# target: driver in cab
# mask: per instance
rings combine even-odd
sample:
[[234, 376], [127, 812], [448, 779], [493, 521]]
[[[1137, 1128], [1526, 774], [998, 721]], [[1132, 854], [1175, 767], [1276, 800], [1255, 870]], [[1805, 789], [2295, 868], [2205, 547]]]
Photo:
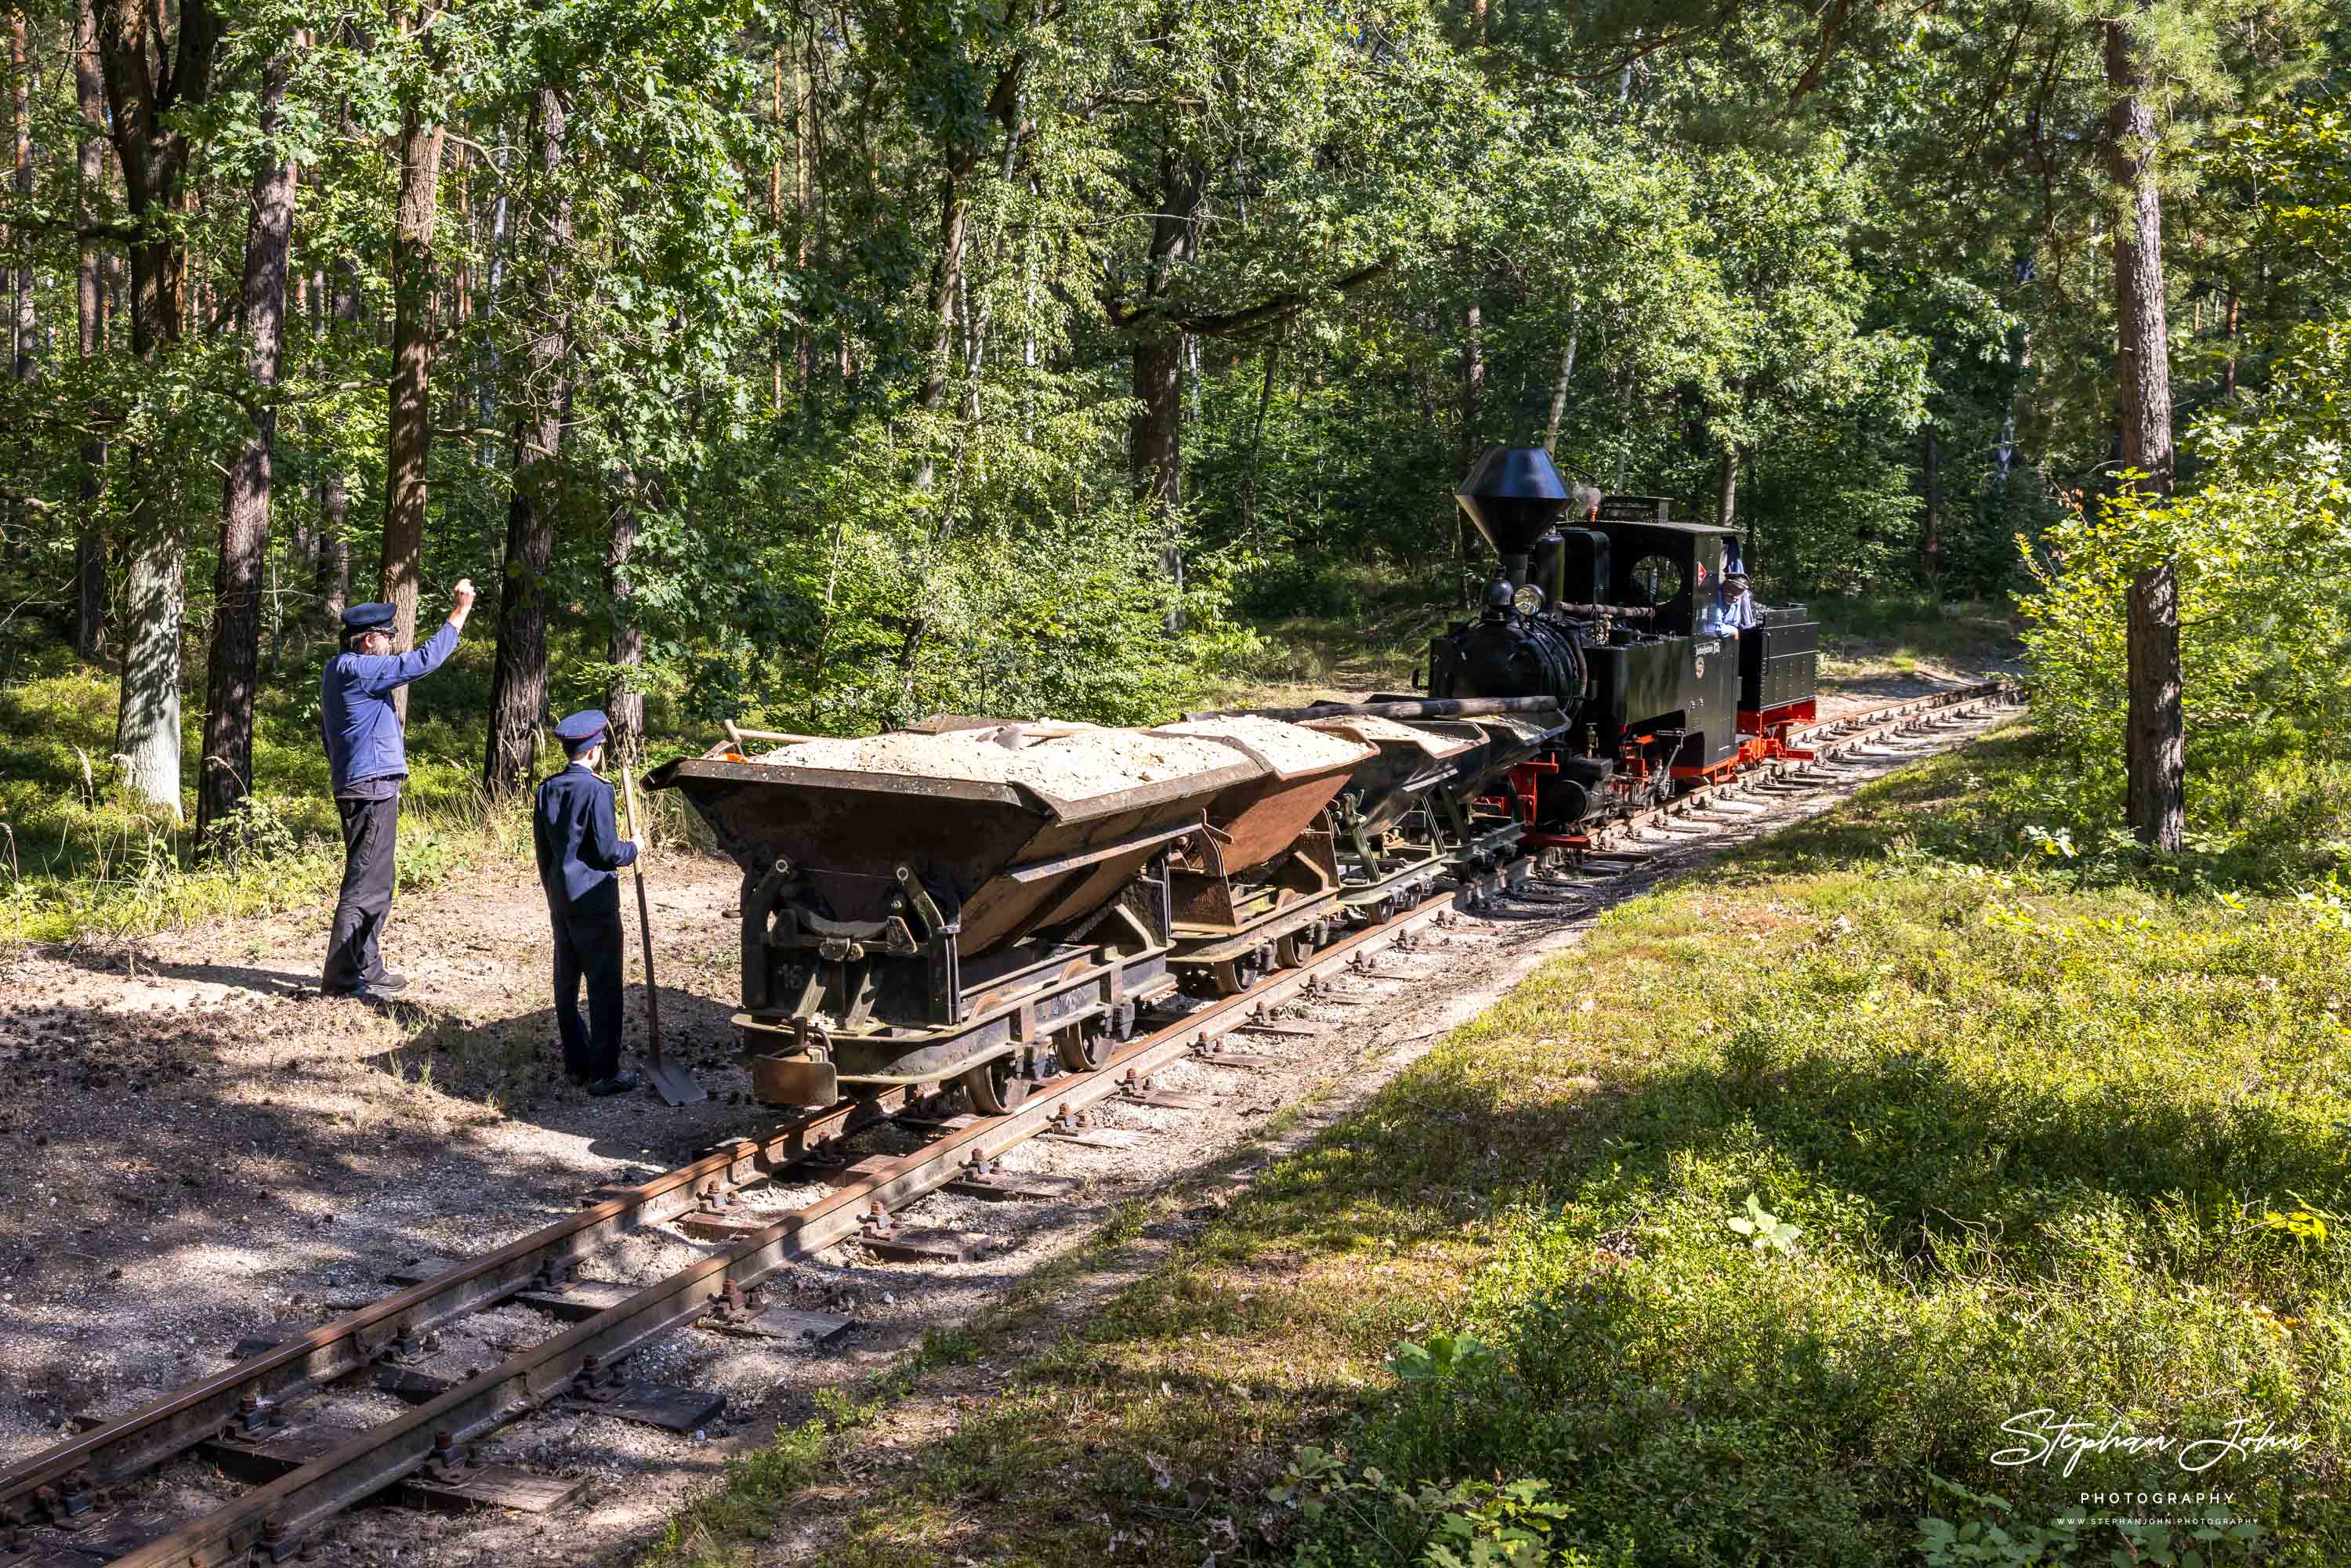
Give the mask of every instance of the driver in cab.
[[1761, 625], [1761, 612], [1750, 592], [1747, 578], [1740, 572], [1725, 573], [1717, 595], [1701, 609], [1696, 634], [1736, 637], [1742, 630]]

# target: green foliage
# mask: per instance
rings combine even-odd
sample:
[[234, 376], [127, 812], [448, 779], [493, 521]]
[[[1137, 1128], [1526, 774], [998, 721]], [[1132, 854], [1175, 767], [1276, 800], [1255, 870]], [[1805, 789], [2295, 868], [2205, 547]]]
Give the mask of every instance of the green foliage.
[[[1649, 1561], [2040, 1563], [2334, 1561], [2351, 1541], [2351, 1521], [2314, 1480], [2351, 1436], [2334, 1368], [2346, 1331], [2338, 1127], [2351, 1113], [2340, 1071], [2345, 937], [2325, 898], [2179, 897], [2122, 886], [2086, 891], [2018, 831], [2035, 750], [2012, 743], [1881, 789], [1856, 812], [1773, 842], [1734, 875], [1636, 902], [1438, 1051], [1270, 1190], [1288, 1247], [1316, 1232], [1313, 1214], [1374, 1231], [1357, 1245], [1428, 1246], [1493, 1212], [1489, 1258], [1458, 1303], [1406, 1296], [1388, 1310], [1456, 1324], [1395, 1354], [1393, 1384], [1345, 1428], [1346, 1488], [1315, 1526], [1334, 1560], [1410, 1561], [1405, 1498], [1463, 1476], [1533, 1480], [1565, 1514], [1553, 1544], [1605, 1551], [1604, 1521]], [[2075, 1466], [1995, 1460], [2019, 1434], [2063, 1418], [2192, 1441], [2241, 1427], [2295, 1438], [2191, 1474], [2168, 1455], [2085, 1448]], [[2080, 1508], [2079, 1493], [2227, 1490], [2231, 1506]]]
[[2209, 420], [2196, 434], [2205, 463], [2200, 487], [2166, 504], [2134, 490], [2074, 515], [2027, 558], [2039, 591], [2021, 601], [2035, 675], [2034, 706], [2080, 776], [2076, 794], [2093, 811], [2117, 793], [2126, 669], [2124, 601], [2135, 575], [2162, 559], [2177, 563], [2192, 823], [2214, 831], [2261, 821], [2260, 781], [2290, 784], [2296, 774], [2340, 764], [2351, 706], [2351, 627], [2339, 575], [2351, 538], [2345, 507], [2351, 486], [2341, 455], [2346, 426], [2337, 390], [2351, 361], [2351, 332], [2314, 328], [2278, 370], [2275, 390], [2229, 417]]
[[[1550, 1500], [1551, 1486], [1538, 1479], [1495, 1482], [1467, 1480], [1447, 1487], [1407, 1487], [1389, 1479], [1375, 1466], [1351, 1472], [1337, 1456], [1311, 1445], [1297, 1450], [1280, 1484], [1268, 1491], [1269, 1501], [1295, 1511], [1310, 1531], [1325, 1534], [1362, 1533], [1378, 1541], [1382, 1560], [1414, 1563], [1426, 1568], [1594, 1568], [1634, 1561], [1629, 1551], [1600, 1556], [1562, 1543], [1573, 1511]], [[1301, 1547], [1293, 1561], [1297, 1568], [1333, 1568], [1341, 1561], [1369, 1562], [1362, 1555], [1343, 1559], [1312, 1545]]]
[[1802, 1228], [1787, 1222], [1761, 1208], [1758, 1196], [1750, 1192], [1745, 1201], [1745, 1213], [1734, 1215], [1725, 1221], [1729, 1228], [1748, 1240], [1750, 1247], [1757, 1251], [1771, 1250], [1785, 1254], [1793, 1252]]

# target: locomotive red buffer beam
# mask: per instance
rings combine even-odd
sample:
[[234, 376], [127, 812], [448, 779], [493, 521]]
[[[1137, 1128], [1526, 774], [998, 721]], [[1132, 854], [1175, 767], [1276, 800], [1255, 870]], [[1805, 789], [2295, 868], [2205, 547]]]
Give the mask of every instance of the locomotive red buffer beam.
[[1764, 709], [1740, 709], [1737, 721], [1739, 732], [1748, 737], [1742, 744], [1742, 755], [1753, 762], [1778, 760], [1811, 760], [1818, 755], [1813, 749], [1789, 745], [1792, 731], [1815, 722], [1816, 699], [1809, 697]]
[[1587, 850], [1592, 846], [1589, 836], [1582, 831], [1558, 832], [1540, 830], [1536, 825], [1541, 819], [1541, 795], [1544, 779], [1556, 777], [1561, 771], [1557, 762], [1538, 757], [1512, 766], [1507, 776], [1509, 794], [1506, 802], [1498, 799], [1495, 803], [1514, 809], [1522, 825], [1521, 846], [1537, 851], [1547, 849]]

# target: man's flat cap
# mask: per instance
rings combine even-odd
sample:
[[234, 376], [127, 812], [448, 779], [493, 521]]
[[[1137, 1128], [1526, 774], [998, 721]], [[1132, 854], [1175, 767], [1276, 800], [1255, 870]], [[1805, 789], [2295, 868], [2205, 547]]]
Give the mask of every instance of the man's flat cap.
[[341, 624], [348, 631], [366, 631], [390, 627], [396, 617], [395, 606], [383, 602], [366, 602], [350, 606], [341, 613]]
[[569, 752], [576, 753], [601, 738], [610, 725], [607, 716], [602, 711], [590, 709], [573, 714], [564, 718], [554, 727], [555, 735]]

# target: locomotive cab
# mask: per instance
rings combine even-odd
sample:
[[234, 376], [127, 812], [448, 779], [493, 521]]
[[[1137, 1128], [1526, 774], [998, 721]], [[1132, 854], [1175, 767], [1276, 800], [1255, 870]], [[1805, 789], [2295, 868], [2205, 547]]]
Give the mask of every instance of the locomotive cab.
[[1665, 500], [1643, 497], [1606, 497], [1600, 501], [1595, 526], [1609, 538], [1610, 603], [1650, 611], [1644, 638], [1612, 635], [1609, 646], [1592, 650], [1587, 720], [1599, 727], [1598, 749], [1603, 755], [1629, 753], [1654, 759], [1674, 778], [1701, 777], [1736, 762], [1740, 749], [1738, 710], [1740, 650], [1735, 638], [1697, 634], [1699, 609], [1719, 592], [1727, 552], [1738, 537], [1734, 529], [1668, 520]]

